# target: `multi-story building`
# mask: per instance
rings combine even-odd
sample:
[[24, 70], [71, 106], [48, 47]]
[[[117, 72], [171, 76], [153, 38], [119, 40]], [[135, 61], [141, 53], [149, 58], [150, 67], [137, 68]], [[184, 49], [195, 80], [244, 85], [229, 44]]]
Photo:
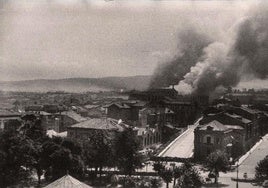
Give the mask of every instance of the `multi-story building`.
[[117, 132], [123, 131], [124, 128], [129, 126], [125, 124], [121, 121], [116, 120], [111, 118], [93, 118], [76, 124], [69, 127], [67, 127], [67, 137], [78, 141], [81, 142], [83, 142], [89, 139], [94, 135], [99, 132], [105, 132], [109, 133], [114, 134]]
[[199, 122], [200, 124], [195, 130], [195, 148], [194, 150], [195, 154], [195, 158], [199, 159], [203, 159], [210, 153], [218, 149], [226, 151], [229, 146], [234, 146], [234, 144], [240, 144], [242, 152], [248, 151], [259, 139], [261, 135], [261, 127], [259, 123], [261, 117], [257, 111], [248, 108], [240, 107], [230, 107], [224, 111], [220, 111], [215, 113], [205, 114], [202, 120]]
[[20, 119], [21, 121], [21, 114], [14, 112], [13, 112], [6, 110], [0, 110], [0, 130], [6, 130], [10, 129], [14, 130], [18, 129], [21, 124]]
[[194, 134], [195, 134], [194, 143], [194, 158], [198, 160], [205, 160], [208, 155], [212, 152], [217, 150], [221, 150], [226, 152], [227, 153], [231, 156], [230, 149], [234, 144], [238, 143], [243, 142], [244, 133], [243, 132], [243, 127], [236, 125], [237, 126], [231, 125], [225, 125], [216, 120], [214, 120], [202, 126], [199, 126], [195, 129]]
[[137, 128], [137, 135], [140, 140], [141, 146], [142, 148], [146, 148], [151, 146], [157, 144], [161, 143], [162, 139], [162, 135], [161, 131], [158, 127], [154, 128], [150, 128], [149, 126], [145, 127], [141, 127]]
[[143, 101], [135, 101], [137, 100], [132, 101], [128, 100], [128, 101], [115, 102], [105, 106], [106, 110], [106, 114], [108, 118], [111, 118], [119, 120], [120, 119], [127, 123], [131, 125], [137, 126], [138, 125], [139, 115], [139, 111], [147, 105], [147, 103]]

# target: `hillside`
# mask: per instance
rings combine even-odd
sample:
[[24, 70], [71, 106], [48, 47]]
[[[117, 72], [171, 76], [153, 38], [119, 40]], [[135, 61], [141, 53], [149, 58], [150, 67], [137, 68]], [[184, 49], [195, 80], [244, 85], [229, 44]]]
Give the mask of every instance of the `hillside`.
[[26, 91], [37, 92], [58, 91], [75, 92], [98, 91], [106, 91], [123, 89], [128, 90], [143, 90], [147, 88], [149, 84], [151, 76], [132, 76], [130, 77], [114, 77], [92, 78], [77, 78], [55, 79], [40, 79], [34, 80], [14, 81], [10, 81], [0, 82], [0, 90], [5, 91]]

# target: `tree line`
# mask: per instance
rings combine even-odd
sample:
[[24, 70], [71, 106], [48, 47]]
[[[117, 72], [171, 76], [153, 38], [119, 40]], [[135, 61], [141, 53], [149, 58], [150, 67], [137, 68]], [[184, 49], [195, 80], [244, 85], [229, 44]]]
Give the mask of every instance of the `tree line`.
[[46, 182], [51, 182], [61, 177], [67, 173], [79, 179], [84, 179], [90, 168], [95, 170], [91, 172], [93, 180], [99, 173], [100, 177], [104, 167], [116, 167], [126, 175], [131, 176], [136, 169], [142, 167], [142, 157], [138, 152], [139, 146], [139, 142], [132, 129], [128, 128], [123, 131], [118, 133], [113, 136], [108, 132], [98, 132], [88, 139], [81, 143], [66, 138], [56, 137], [50, 138], [46, 135], [46, 131], [42, 128], [40, 120], [33, 116], [24, 117], [24, 125], [18, 130], [5, 130], [0, 133], [0, 187], [4, 187], [20, 185], [26, 186], [32, 183], [33, 177], [37, 177], [39, 186], [41, 183], [41, 177], [44, 176]]

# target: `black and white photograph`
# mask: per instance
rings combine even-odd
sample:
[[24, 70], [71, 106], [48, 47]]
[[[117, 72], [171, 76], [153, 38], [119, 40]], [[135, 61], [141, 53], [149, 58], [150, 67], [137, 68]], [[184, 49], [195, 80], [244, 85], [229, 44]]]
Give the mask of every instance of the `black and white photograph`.
[[264, 0], [0, 0], [0, 188], [226, 188], [257, 188], [268, 187], [268, 1]]

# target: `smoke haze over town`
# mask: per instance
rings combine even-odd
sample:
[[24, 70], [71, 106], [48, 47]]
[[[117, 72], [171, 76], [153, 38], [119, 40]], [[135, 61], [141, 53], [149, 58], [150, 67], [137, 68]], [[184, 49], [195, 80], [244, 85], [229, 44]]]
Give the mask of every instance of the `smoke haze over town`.
[[[184, 1], [180, 2], [144, 1], [136, 3], [129, 1], [64, 1], [18, 1], [1, 1], [0, 10], [0, 69], [0, 80], [58, 79], [62, 78], [79, 77], [129, 76], [140, 75], [154, 75], [150, 87], [161, 87], [180, 83], [176, 88], [186, 91], [211, 92], [219, 86], [235, 86], [241, 81], [258, 80], [259, 85], [267, 85], [267, 80], [261, 80], [267, 77], [267, 26], [267, 5], [258, 1], [228, 2]], [[207, 81], [209, 76], [209, 84], [202, 84]], [[257, 46], [251, 46], [252, 42]], [[260, 5], [265, 8], [259, 9]], [[245, 48], [247, 46], [255, 49]]]

